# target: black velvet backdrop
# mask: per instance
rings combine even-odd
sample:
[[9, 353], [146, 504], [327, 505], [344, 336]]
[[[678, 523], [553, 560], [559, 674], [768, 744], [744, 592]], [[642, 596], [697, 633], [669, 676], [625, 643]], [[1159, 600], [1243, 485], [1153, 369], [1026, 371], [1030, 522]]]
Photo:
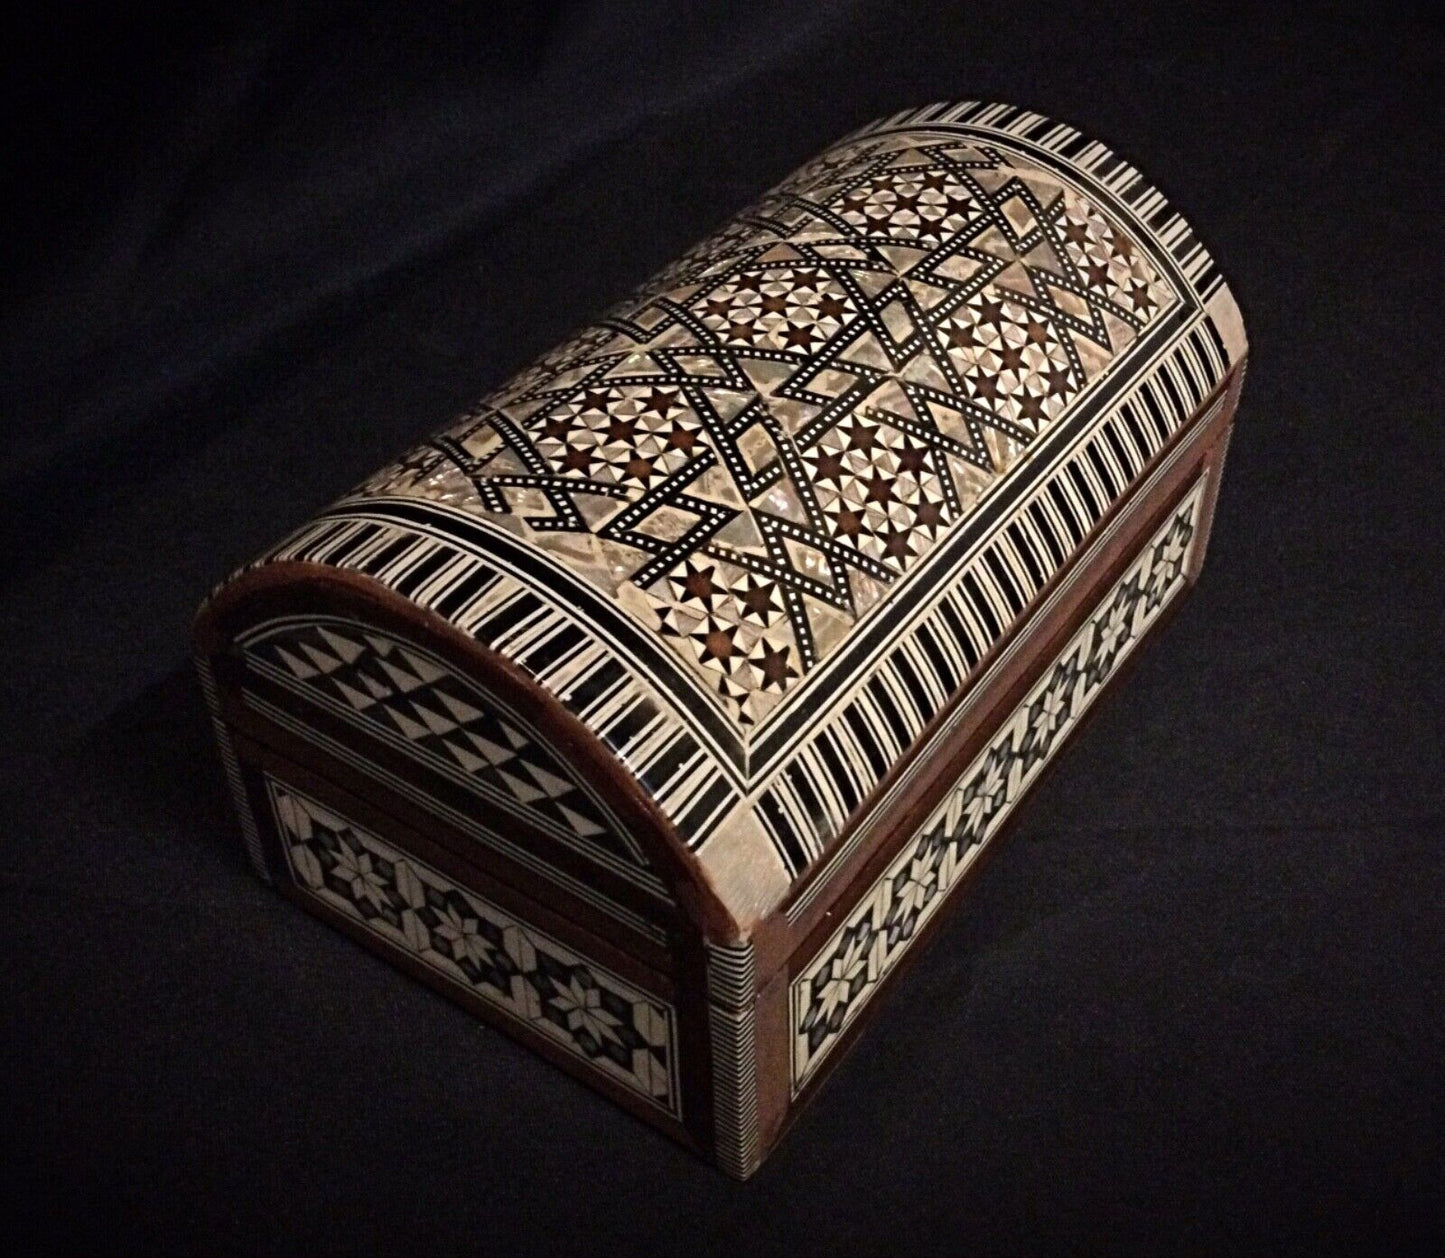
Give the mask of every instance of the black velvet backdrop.
[[[190, 10], [105, 20], [44, 6], [6, 36], [11, 209], [0, 338], [4, 763], [0, 763], [0, 1190], [7, 1229], [114, 1250], [481, 1252], [893, 1252], [1110, 1247], [1162, 1251], [1366, 1248], [1439, 1228], [1445, 1095], [1441, 459], [1440, 28], [1413, 11], [1316, 16], [1305, 26], [1240, 3], [1062, 12], [1036, 5], [250, 4], [221, 25]], [[185, 652], [189, 615], [212, 581], [602, 307], [824, 144], [872, 116], [933, 99], [972, 96], [1023, 103], [1105, 138], [1161, 184], [1209, 241], [1245, 309], [1254, 355], [1203, 584], [1035, 799], [1018, 834], [759, 1178], [739, 1187], [283, 902], [246, 872]]]

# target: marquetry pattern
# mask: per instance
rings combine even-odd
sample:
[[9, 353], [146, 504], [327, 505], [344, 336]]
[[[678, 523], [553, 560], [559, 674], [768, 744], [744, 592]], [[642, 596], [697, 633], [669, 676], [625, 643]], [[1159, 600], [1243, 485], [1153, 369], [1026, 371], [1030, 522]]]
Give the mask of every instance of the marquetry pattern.
[[661, 895], [663, 888], [635, 841], [529, 726], [434, 654], [369, 626], [334, 617], [298, 617], [269, 622], [250, 630], [241, 641], [247, 666], [310, 703], [317, 704], [465, 786], [496, 812], [509, 813], [625, 878]]
[[962, 126], [1029, 144], [1030, 148], [1062, 160], [1126, 206], [1149, 227], [1151, 235], [1174, 257], [1194, 290], [1206, 297], [1222, 282], [1212, 258], [1188, 224], [1136, 168], [1105, 145], [1082, 134], [1070, 126], [1023, 108], [1004, 104], [971, 101], [965, 102], [940, 102], [900, 112], [869, 124], [849, 138], [859, 139], [896, 130]]
[[612, 647], [564, 597], [551, 594], [542, 583], [520, 583], [466, 527], [456, 510], [437, 504], [399, 504], [373, 499], [333, 508], [301, 528], [261, 562], [293, 561], [343, 568], [372, 578], [507, 657], [565, 706], [619, 758], [685, 836], [706, 836], [739, 797], [738, 787], [677, 707], [660, 701], [657, 686], [641, 663]]
[[721, 1168], [738, 1178], [746, 1178], [757, 1166], [760, 1156], [760, 1141], [756, 1041], [756, 973], [754, 947], [749, 941], [734, 945], [707, 945], [707, 983], [709, 1030], [712, 1067], [715, 1143], [715, 1154]]
[[445, 500], [490, 517], [583, 575], [671, 648], [725, 715], [743, 729], [763, 722], [811, 669], [838, 649], [859, 621], [888, 600], [890, 588], [970, 515], [976, 504], [1181, 297], [1138, 242], [1099, 205], [1024, 154], [960, 133], [895, 130], [861, 137], [831, 148], [586, 330], [499, 389], [462, 421], [368, 481], [363, 493]]
[[667, 929], [654, 919], [639, 913], [603, 891], [596, 876], [578, 877], [538, 850], [530, 836], [520, 835], [504, 816], [487, 809], [453, 807], [434, 790], [421, 787], [412, 775], [400, 775], [383, 766], [377, 759], [361, 753], [348, 741], [340, 741], [249, 689], [242, 692], [245, 705], [272, 725], [320, 749], [329, 757], [355, 771], [361, 779], [381, 786], [553, 885], [664, 948], [670, 939]]
[[[1130, 502], [1091, 537], [1086, 548], [1077, 553], [1069, 573], [1030, 611], [1028, 624], [992, 657], [986, 670], [975, 675], [962, 702], [952, 706], [943, 720], [934, 723], [904, 770], [892, 778], [886, 791], [874, 795], [864, 810], [858, 814], [842, 842], [829, 848], [824, 863], [814, 868], [803, 891], [787, 904], [788, 921], [799, 922], [819, 898], [824, 896], [858, 849], [887, 825], [887, 815], [921, 773], [925, 772], [934, 755], [945, 754], [958, 728], [967, 721], [975, 703], [983, 699], [1016, 658], [1031, 653], [1029, 626], [1047, 623], [1051, 608], [1065, 600], [1071, 590], [1091, 574], [1096, 560], [1121, 534], [1133, 527], [1155, 488], [1181, 465], [1198, 456], [1203, 443], [1226, 399], [1222, 396], [1196, 421], [1192, 431], [1172, 448], [1135, 487]], [[1217, 482], [1217, 471], [1209, 472], [1211, 482]]]
[[795, 877], [805, 871], [957, 691], [974, 668], [1021, 620], [1045, 586], [1065, 568], [1106, 514], [1124, 498], [1151, 461], [1208, 398], [1212, 383], [1224, 370], [1223, 348], [1202, 320], [1178, 343], [1155, 375], [1144, 380], [1093, 426], [1067, 457], [1005, 516], [989, 538], [951, 577], [929, 607], [869, 664], [867, 681], [855, 686], [833, 718], [821, 724], [800, 744], [760, 796], [756, 811], [786, 867]]
[[746, 806], [765, 861], [797, 881], [848, 827], [861, 804], [1035, 601], [1228, 374], [1231, 357], [1207, 308], [1223, 283], [1189, 226], [1129, 164], [1071, 129], [1023, 110], [965, 102], [900, 113], [848, 138], [592, 327], [507, 385], [464, 420], [304, 526], [263, 560], [323, 563], [366, 575], [507, 657], [597, 734], [707, 865], [709, 841]]
[[845, 917], [844, 921], [790, 985], [793, 1090], [801, 1089], [959, 883], [963, 875], [1127, 657], [1186, 582], [1186, 567], [1204, 485], [1199, 481], [1144, 548], [921, 827]]
[[298, 889], [363, 927], [398, 953], [415, 958], [458, 989], [472, 995], [674, 1117], [680, 1114], [675, 1010], [492, 903], [294, 788], [267, 777], [266, 788], [288, 869]]

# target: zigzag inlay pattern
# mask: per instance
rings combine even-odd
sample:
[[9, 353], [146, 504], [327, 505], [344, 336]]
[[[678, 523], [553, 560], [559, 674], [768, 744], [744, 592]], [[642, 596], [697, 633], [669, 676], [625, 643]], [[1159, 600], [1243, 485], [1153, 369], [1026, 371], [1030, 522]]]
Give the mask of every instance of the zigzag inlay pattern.
[[534, 733], [432, 654], [373, 629], [334, 618], [303, 618], [260, 627], [245, 638], [244, 649], [249, 665], [282, 686], [324, 706], [445, 773], [465, 781], [491, 803], [615, 869], [644, 871], [649, 863], [633, 841]]
[[1144, 251], [1102, 208], [1018, 152], [971, 137], [903, 132], [863, 137], [838, 146], [802, 170], [615, 310], [503, 387], [465, 420], [369, 481], [362, 495], [423, 497], [490, 517], [586, 577], [669, 644], [741, 728], [757, 725], [970, 512], [974, 505], [1126, 350], [1181, 300]]

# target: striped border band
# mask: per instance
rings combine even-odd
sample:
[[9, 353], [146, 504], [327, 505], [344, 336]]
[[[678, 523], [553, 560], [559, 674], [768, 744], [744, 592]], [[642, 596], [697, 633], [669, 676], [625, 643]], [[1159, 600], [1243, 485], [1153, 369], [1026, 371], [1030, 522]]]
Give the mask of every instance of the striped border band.
[[728, 946], [707, 944], [707, 977], [709, 1033], [711, 1048], [716, 1157], [720, 1168], [737, 1178], [747, 1178], [760, 1162], [760, 1141], [757, 1074], [755, 990], [756, 983], [754, 950], [751, 942]]

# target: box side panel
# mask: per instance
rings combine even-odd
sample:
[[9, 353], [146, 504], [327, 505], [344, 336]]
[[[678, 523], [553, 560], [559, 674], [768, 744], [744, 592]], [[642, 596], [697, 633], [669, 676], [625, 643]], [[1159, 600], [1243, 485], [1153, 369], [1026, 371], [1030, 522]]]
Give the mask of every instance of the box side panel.
[[965, 875], [1117, 672], [1185, 586], [1189, 545], [1197, 530], [1203, 485], [1198, 481], [1045, 670], [955, 784], [789, 982], [790, 1074], [794, 1096], [804, 1089], [931, 918], [963, 883]]
[[759, 951], [768, 958], [757, 1012], [763, 1150], [773, 1145], [796, 1111], [814, 1092], [873, 1010], [875, 998], [915, 953], [990, 851], [1012, 814], [1142, 642], [1166, 617], [1198, 572], [1208, 535], [1238, 387], [1237, 378], [1218, 408], [1197, 424], [1098, 535], [975, 689], [975, 701], [939, 730], [912, 773], [880, 800], [856, 846], [836, 852], [834, 862], [760, 932]]
[[[290, 898], [595, 1085], [605, 1093], [743, 1178], [757, 1165], [756, 1059], [752, 1043], [750, 945], [702, 947], [704, 911], [687, 901], [687, 874], [665, 864], [667, 850], [615, 782], [589, 768], [588, 748], [546, 724], [527, 690], [501, 687], [469, 655], [361, 592], [338, 591], [309, 572], [281, 582], [274, 568], [252, 576], [266, 582], [203, 629], [198, 664], [253, 865]], [[515, 1016], [527, 993], [513, 981], [512, 1006], [498, 1003], [496, 984], [469, 984], [434, 941], [451, 926], [384, 907], [405, 893], [456, 906], [466, 902], [512, 915], [519, 927], [540, 929], [589, 974], [594, 963], [623, 978], [667, 1013], [649, 1022], [667, 1042], [630, 1044], [635, 1026], [610, 994], [595, 995], [583, 976], [583, 998], [601, 1001], [602, 1013], [571, 1012], [602, 1037], [595, 1060], [561, 1038], [547, 1016], [569, 997], [553, 991], [540, 1006], [543, 1022]], [[373, 869], [416, 868], [403, 886], [375, 887], [381, 906], [368, 899], [344, 903], [326, 861], [344, 860], [344, 847]], [[673, 1073], [642, 1057], [631, 1081], [609, 1064], [621, 1043], [632, 1054], [655, 1050]], [[320, 834], [327, 853], [305, 852], [298, 825]], [[475, 931], [447, 947], [478, 948]], [[335, 819], [330, 831], [317, 828], [321, 812]], [[610, 701], [605, 687], [594, 698], [601, 711]], [[660, 1087], [656, 1095], [638, 1089], [647, 1078]]]
[[[759, 968], [768, 973], [784, 961], [825, 914], [831, 913], [841, 892], [861, 867], [897, 836], [904, 821], [943, 792], [951, 778], [950, 769], [971, 739], [980, 737], [1005, 716], [1010, 696], [1051, 648], [1051, 638], [1076, 624], [1099, 581], [1131, 555], [1171, 501], [1221, 458], [1238, 395], [1238, 379], [1219, 393], [1191, 427], [1157, 457], [1132, 491], [1086, 535], [1068, 563], [1039, 592], [1013, 631], [980, 661], [970, 681], [950, 706], [942, 711], [860, 807], [848, 832], [810, 873], [778, 913], [757, 936], [763, 955]], [[1201, 521], [1206, 534], [1214, 500], [1216, 477], [1210, 476]], [[1198, 575], [1198, 558], [1188, 576]]]

